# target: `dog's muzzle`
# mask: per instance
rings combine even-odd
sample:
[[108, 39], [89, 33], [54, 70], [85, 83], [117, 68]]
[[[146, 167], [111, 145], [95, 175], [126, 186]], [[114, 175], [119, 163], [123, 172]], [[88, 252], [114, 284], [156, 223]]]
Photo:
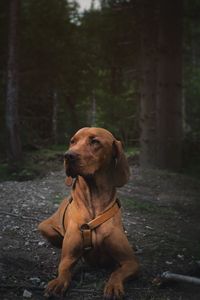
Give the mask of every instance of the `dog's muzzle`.
[[77, 170], [78, 154], [75, 154], [77, 153], [71, 151], [67, 151], [64, 155], [65, 165], [66, 171], [66, 175], [69, 176], [73, 177], [73, 178], [77, 176], [78, 174]]

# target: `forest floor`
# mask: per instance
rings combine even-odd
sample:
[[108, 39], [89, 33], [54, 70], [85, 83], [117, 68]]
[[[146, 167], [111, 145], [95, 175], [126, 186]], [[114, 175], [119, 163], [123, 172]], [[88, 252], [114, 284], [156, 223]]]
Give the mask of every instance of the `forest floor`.
[[[200, 181], [184, 175], [153, 170], [145, 171], [136, 166], [131, 166], [132, 175], [128, 184], [119, 190], [119, 195], [123, 208], [123, 219], [130, 243], [137, 247], [137, 255], [141, 264], [141, 271], [138, 279], [128, 281], [125, 285], [125, 299], [145, 300], [195, 300], [200, 299], [200, 286], [180, 283], [166, 283], [160, 286], [154, 285], [154, 279], [165, 271], [200, 277], [200, 198]], [[1, 219], [0, 226], [0, 296], [1, 300], [32, 299], [37, 300], [44, 299], [43, 290], [48, 281], [56, 275], [60, 251], [50, 246], [37, 231], [37, 224], [55, 211], [61, 200], [69, 191], [64, 184], [64, 171], [49, 172], [45, 177], [32, 180], [19, 182], [15, 181], [8, 181], [0, 182], [0, 215]], [[111, 271], [106, 270], [93, 269], [80, 261], [75, 268], [72, 283], [66, 295], [66, 299], [75, 300], [103, 299], [103, 287]]]

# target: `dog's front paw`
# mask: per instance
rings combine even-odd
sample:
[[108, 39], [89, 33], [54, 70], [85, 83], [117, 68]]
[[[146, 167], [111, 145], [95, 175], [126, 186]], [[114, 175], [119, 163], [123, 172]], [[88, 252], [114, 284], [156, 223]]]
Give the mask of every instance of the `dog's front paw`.
[[64, 279], [57, 278], [49, 282], [45, 290], [44, 296], [48, 298], [52, 296], [60, 296], [62, 297], [65, 293], [69, 285], [69, 284], [68, 280]]
[[120, 282], [114, 282], [110, 281], [112, 282], [108, 282], [105, 287], [104, 292], [104, 299], [107, 300], [118, 300], [123, 298], [124, 294], [123, 284]]

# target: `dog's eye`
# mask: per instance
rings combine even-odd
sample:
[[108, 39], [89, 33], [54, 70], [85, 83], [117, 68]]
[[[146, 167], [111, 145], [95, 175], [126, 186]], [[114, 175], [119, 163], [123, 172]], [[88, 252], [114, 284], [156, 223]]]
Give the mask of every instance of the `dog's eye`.
[[75, 144], [75, 139], [71, 139], [70, 143], [71, 145]]
[[94, 138], [92, 138], [90, 142], [92, 145], [100, 145], [100, 141], [98, 139]]

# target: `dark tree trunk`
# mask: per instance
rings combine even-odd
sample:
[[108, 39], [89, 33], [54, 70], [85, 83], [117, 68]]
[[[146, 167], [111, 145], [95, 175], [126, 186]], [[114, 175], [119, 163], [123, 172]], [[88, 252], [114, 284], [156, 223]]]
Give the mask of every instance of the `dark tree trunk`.
[[152, 1], [144, 0], [139, 3], [141, 4], [140, 11], [141, 50], [140, 51], [141, 55], [140, 62], [141, 60], [140, 87], [140, 126], [141, 130], [140, 139], [141, 149], [140, 162], [142, 166], [147, 167], [151, 167], [155, 166], [157, 157], [156, 156], [156, 87], [157, 65], [157, 44], [158, 30], [156, 12], [156, 1], [154, 0]]
[[76, 101], [75, 97], [70, 95], [71, 96], [67, 96], [67, 104], [70, 112], [71, 120], [70, 118], [71, 122], [71, 131], [73, 135], [77, 130], [80, 127], [79, 122], [76, 111]]
[[52, 127], [53, 143], [56, 144], [57, 144], [58, 141], [57, 126], [58, 107], [58, 95], [56, 89], [53, 92], [53, 103], [52, 120]]
[[142, 75], [141, 86], [141, 111], [140, 115], [141, 123], [141, 139], [140, 137], [141, 149], [140, 162], [143, 167], [154, 167], [178, 170], [181, 165], [182, 133], [182, 97], [181, 93], [182, 89], [181, 83], [182, 79], [182, 58], [181, 54], [182, 50], [182, 34], [181, 30], [182, 26], [182, 13], [181, 0], [170, 1], [166, 0], [161, 1], [157, 0], [151, 1], [143, 0], [143, 19], [141, 19], [141, 51], [142, 55], [141, 58], [142, 64], [141, 71]]
[[6, 117], [7, 139], [7, 151], [10, 164], [11, 167], [16, 167], [21, 158], [21, 144], [19, 130], [18, 105], [18, 34], [19, 16], [20, 0], [10, 0], [10, 5], [9, 18], [10, 16], [9, 25], [9, 34], [8, 55], [7, 78], [6, 103]]
[[182, 0], [176, 0], [172, 1], [164, 0], [160, 2], [160, 18], [159, 47], [158, 52], [159, 54], [157, 80], [157, 163], [158, 167], [176, 170], [180, 169], [181, 165], [182, 151], [182, 128], [183, 124], [182, 119]]
[[91, 126], [96, 126], [96, 99], [95, 90], [93, 90], [92, 97], [92, 102], [91, 117]]

